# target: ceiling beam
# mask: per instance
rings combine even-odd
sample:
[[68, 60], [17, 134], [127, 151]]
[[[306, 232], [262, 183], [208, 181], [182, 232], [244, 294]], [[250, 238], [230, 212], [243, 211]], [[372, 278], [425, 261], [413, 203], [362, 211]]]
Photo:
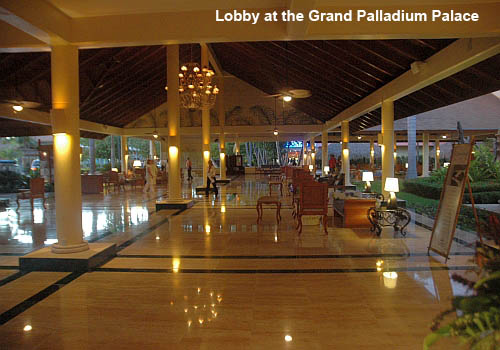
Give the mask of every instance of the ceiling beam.
[[0, 20], [1, 20], [32, 36], [40, 41], [49, 45], [59, 45], [71, 43], [70, 35], [72, 28], [72, 19], [66, 15], [47, 1], [37, 0], [0, 0]]
[[[399, 6], [395, 6], [393, 0], [387, 4], [380, 3], [364, 6], [343, 3], [336, 6], [324, 6], [325, 1], [318, 1], [317, 10], [321, 12], [353, 12], [353, 20], [333, 23], [326, 21], [309, 22], [307, 14], [304, 22], [293, 23], [278, 21], [263, 21], [264, 13], [276, 11], [280, 14], [287, 7], [257, 8], [251, 11], [261, 13], [258, 24], [239, 22], [216, 22], [216, 10], [210, 10], [144, 13], [70, 18], [48, 1], [38, 0], [0, 0], [0, 19], [35, 37], [48, 45], [60, 43], [69, 43], [82, 48], [113, 47], [147, 45], [164, 45], [174, 43], [231, 42], [282, 40], [382, 39], [435, 38], [493, 37], [498, 35], [498, 13], [500, 13], [500, 3], [491, 1], [477, 2], [467, 2], [438, 4], [430, 1], [420, 4], [406, 2]], [[430, 17], [432, 10], [478, 13], [480, 20], [476, 22], [446, 22], [439, 20], [433, 21], [429, 17], [427, 21], [415, 22], [372, 22], [356, 20], [356, 11], [362, 8], [369, 12], [380, 10], [386, 12], [401, 10], [407, 13], [424, 12]], [[305, 0], [293, 0], [288, 5], [292, 8], [307, 10], [312, 6]], [[221, 9], [221, 15], [232, 10]], [[10, 43], [10, 48], [17, 47], [17, 43]], [[18, 49], [27, 43], [19, 43]], [[0, 47], [4, 47], [0, 38]]]
[[397, 100], [434, 83], [450, 76], [488, 58], [500, 53], [500, 38], [491, 38], [463, 39], [458, 40], [429, 58], [419, 72], [415, 74], [410, 70], [404, 73], [400, 76], [377, 90], [350, 107], [335, 116], [325, 124], [325, 129], [329, 130], [337, 126], [344, 120], [352, 120], [373, 110], [380, 107], [383, 100]]
[[[50, 113], [40, 111], [26, 108], [21, 112], [15, 112], [12, 108], [12, 104], [0, 104], [0, 117], [4, 118], [32, 123], [42, 125], [51, 125], [51, 120]], [[120, 135], [123, 133], [123, 129], [107, 125], [84, 120], [80, 120], [80, 130], [93, 132], [102, 134], [115, 135]]]

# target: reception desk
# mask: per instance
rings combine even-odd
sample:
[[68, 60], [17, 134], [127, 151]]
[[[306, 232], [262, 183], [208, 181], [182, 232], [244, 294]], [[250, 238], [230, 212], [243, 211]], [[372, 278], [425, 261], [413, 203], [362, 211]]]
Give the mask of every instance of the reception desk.
[[98, 194], [103, 192], [103, 175], [81, 175], [81, 183], [82, 193], [87, 194]]

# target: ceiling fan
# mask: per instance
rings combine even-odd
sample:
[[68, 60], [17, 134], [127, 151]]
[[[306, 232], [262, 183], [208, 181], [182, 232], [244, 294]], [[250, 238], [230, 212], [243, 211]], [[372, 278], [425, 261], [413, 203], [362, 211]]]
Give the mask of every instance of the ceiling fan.
[[306, 98], [310, 97], [312, 93], [308, 90], [302, 89], [290, 89], [280, 93], [274, 94], [266, 96], [266, 98], [275, 97], [282, 99], [286, 102], [288, 102], [295, 98], [295, 99]]

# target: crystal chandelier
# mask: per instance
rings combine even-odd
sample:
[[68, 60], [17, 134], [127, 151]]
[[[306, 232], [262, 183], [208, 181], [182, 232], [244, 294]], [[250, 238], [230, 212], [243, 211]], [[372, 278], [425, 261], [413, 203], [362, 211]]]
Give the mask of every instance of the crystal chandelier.
[[190, 62], [183, 65], [180, 70], [179, 77], [179, 87], [180, 103], [183, 108], [193, 109], [210, 108], [214, 106], [217, 94], [219, 93], [219, 89], [212, 82], [212, 78], [214, 74], [213, 70], [205, 67], [201, 68], [197, 63]]

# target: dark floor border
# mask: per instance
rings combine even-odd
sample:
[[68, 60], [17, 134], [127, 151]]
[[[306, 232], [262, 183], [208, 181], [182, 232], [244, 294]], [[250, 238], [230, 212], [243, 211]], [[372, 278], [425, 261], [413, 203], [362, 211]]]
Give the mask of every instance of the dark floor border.
[[0, 253], [0, 256], [22, 256], [29, 253], [29, 252], [27, 253]]
[[19, 270], [19, 266], [15, 266], [3, 265], [5, 266], [0, 266], [0, 270]]
[[0, 326], [11, 320], [34, 305], [43, 300], [60, 289], [85, 273], [86, 272], [75, 272], [68, 275], [49, 286], [27, 299], [1, 314], [0, 315]]
[[[137, 268], [96, 268], [92, 271], [105, 272], [129, 272], [152, 273], [176, 273], [223, 274], [298, 274], [321, 273], [348, 273], [385, 272], [383, 271], [379, 271], [375, 268], [343, 269], [218, 269], [180, 269], [175, 272], [171, 269], [159, 269]], [[476, 270], [476, 266], [470, 265], [472, 266], [447, 266], [425, 267], [396, 267], [384, 271], [406, 272], [419, 271], [461, 270]]]
[[[149, 258], [153, 259], [166, 258], [203, 259], [332, 259], [355, 258], [389, 258], [427, 256], [430, 254], [423, 252], [421, 253], [399, 254], [357, 254], [335, 255], [264, 255], [258, 256], [236, 255], [215, 255], [211, 256], [199, 255], [133, 255], [128, 254], [118, 255], [115, 258]], [[474, 256], [474, 252], [456, 252], [454, 253], [450, 253], [450, 256]], [[440, 256], [435, 253], [430, 256]]]
[[15, 273], [0, 280], [0, 287], [9, 283], [29, 273], [29, 271], [19, 271]]

